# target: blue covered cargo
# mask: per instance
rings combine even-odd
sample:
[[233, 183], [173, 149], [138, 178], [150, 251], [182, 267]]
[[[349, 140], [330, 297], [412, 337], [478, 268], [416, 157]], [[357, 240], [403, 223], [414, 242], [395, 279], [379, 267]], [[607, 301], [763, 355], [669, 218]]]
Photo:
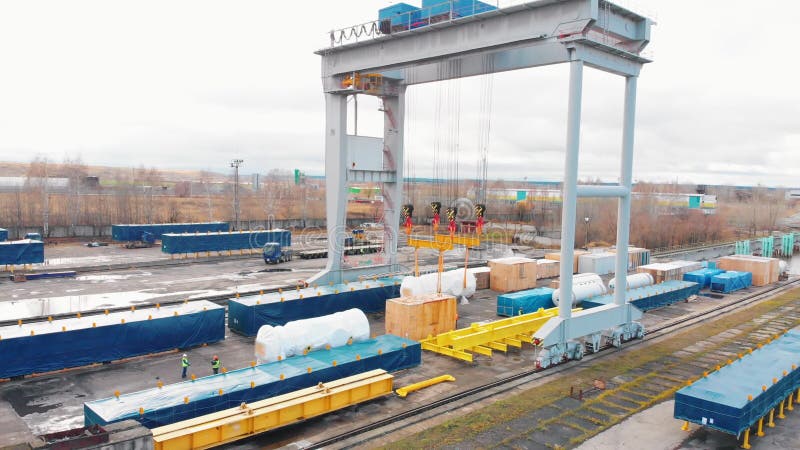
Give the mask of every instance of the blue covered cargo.
[[728, 293], [747, 288], [752, 285], [752, 273], [748, 272], [728, 271], [723, 273], [716, 275], [711, 278], [710, 287], [711, 291], [723, 293]]
[[7, 241], [8, 239], [8, 230], [1, 228], [0, 229], [0, 242]]
[[542, 287], [533, 289], [499, 295], [497, 299], [497, 315], [510, 317], [534, 312], [541, 308], [546, 309], [555, 307], [552, 300], [554, 289], [546, 287]]
[[452, 10], [452, 18], [465, 17], [497, 9], [496, 6], [476, 0], [454, 0], [450, 1], [444, 0], [423, 0], [421, 9], [423, 14], [433, 18], [434, 23], [438, 17], [449, 18]]
[[247, 231], [233, 232], [195, 233], [174, 234], [170, 233], [162, 234], [162, 253], [177, 254], [219, 251], [227, 251], [249, 249], [261, 249], [267, 242], [277, 242], [283, 247], [291, 247], [291, 231], [282, 229]]
[[[129, 419], [137, 420], [149, 428], [161, 426], [260, 400], [376, 369], [383, 369], [390, 372], [417, 366], [421, 363], [421, 348], [418, 342], [391, 335], [384, 335], [373, 339], [327, 350], [318, 350], [305, 355], [298, 355], [279, 361], [268, 363], [184, 382], [122, 395], [118, 399], [113, 397], [84, 403], [84, 419], [86, 425], [98, 424], [103, 425]], [[144, 408], [144, 415], [139, 415], [139, 408]], [[185, 396], [190, 400], [184, 404]]]
[[0, 354], [3, 360], [0, 366], [0, 378], [5, 378], [81, 366], [181, 348], [186, 348], [223, 340], [225, 333], [225, 307], [206, 301], [184, 304], [81, 317], [0, 327]]
[[800, 388], [800, 368], [798, 368], [798, 354], [800, 354], [800, 330], [795, 328], [772, 342], [735, 361], [679, 390], [675, 393], [674, 417], [738, 436], [775, 408], [793, 392]]
[[412, 13], [419, 10], [418, 7], [405, 3], [397, 3], [381, 9], [379, 9], [379, 21], [390, 20], [393, 27], [403, 26], [407, 27], [410, 23]]
[[145, 240], [144, 232], [152, 234], [152, 239], [156, 240], [161, 239], [162, 234], [169, 233], [222, 232], [230, 230], [228, 222], [202, 222], [200, 223], [180, 223], [158, 224], [118, 224], [112, 225], [112, 240], [124, 242], [133, 241]]
[[228, 300], [228, 325], [231, 330], [246, 336], [255, 336], [262, 325], [283, 325], [291, 321], [321, 316], [343, 311], [356, 307], [366, 313], [385, 311], [386, 300], [398, 297], [401, 279], [391, 277], [374, 280], [299, 289], [248, 296]]
[[683, 276], [683, 281], [689, 281], [698, 283], [702, 289], [710, 287], [711, 279], [713, 276], [726, 272], [722, 269], [710, 268], [705, 268], [703, 269], [697, 270], [685, 273]]
[[[626, 295], [627, 301], [642, 311], [646, 311], [657, 308], [670, 305], [684, 300], [691, 296], [699, 294], [700, 286], [698, 283], [685, 281], [670, 280], [659, 284], [641, 287], [626, 291]], [[581, 306], [586, 309], [614, 303], [614, 294], [609, 294], [583, 300]]]
[[44, 263], [44, 245], [41, 241], [25, 239], [26, 240], [10, 241], [0, 242], [0, 265], [19, 265], [40, 263]]

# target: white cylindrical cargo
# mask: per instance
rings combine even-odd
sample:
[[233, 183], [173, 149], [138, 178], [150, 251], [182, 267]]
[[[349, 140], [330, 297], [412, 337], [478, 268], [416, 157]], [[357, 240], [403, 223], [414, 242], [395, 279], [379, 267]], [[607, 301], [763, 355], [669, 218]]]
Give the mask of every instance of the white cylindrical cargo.
[[255, 344], [255, 355], [259, 363], [275, 361], [280, 357], [282, 359], [309, 351], [317, 350], [327, 346], [336, 347], [346, 345], [351, 338], [353, 343], [370, 339], [370, 327], [368, 319], [362, 311], [356, 308], [320, 317], [289, 322], [283, 326], [277, 326], [263, 325], [258, 331]]
[[788, 268], [788, 264], [786, 261], [780, 260], [779, 263], [779, 273], [782, 274], [787, 272]]
[[[466, 278], [466, 286], [464, 286], [464, 280], [465, 276], [464, 269], [449, 270], [441, 273], [441, 293], [448, 294], [458, 297], [470, 297], [476, 292], [476, 278], [474, 273], [467, 271]], [[434, 273], [421, 275], [420, 277], [408, 276], [401, 281], [400, 291], [402, 297], [409, 297], [437, 293], [438, 274]]]
[[[654, 280], [651, 274], [647, 273], [639, 273], [635, 274], [626, 276], [627, 288], [628, 290], [641, 287], [653, 285], [654, 284]], [[609, 280], [609, 290], [615, 290], [616, 278]]]
[[[606, 294], [607, 290], [602, 281], [593, 281], [589, 282], [582, 282], [579, 284], [573, 284], [572, 306], [577, 306], [582, 300], [597, 296]], [[560, 289], [558, 289], [553, 292], [553, 298], [552, 298], [554, 305], [558, 306], [560, 298]]]
[[573, 274], [573, 285], [585, 284], [596, 283], [603, 283], [602, 279], [598, 274], [594, 273], [584, 273], [580, 274]]

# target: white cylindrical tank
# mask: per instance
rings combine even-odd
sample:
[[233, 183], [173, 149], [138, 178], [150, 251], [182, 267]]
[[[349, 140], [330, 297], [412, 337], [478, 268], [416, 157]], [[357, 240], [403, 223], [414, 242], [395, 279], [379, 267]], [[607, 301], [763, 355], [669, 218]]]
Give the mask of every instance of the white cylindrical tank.
[[[470, 297], [476, 292], [476, 278], [474, 273], [467, 271], [466, 278], [466, 288], [464, 285], [465, 269], [457, 269], [444, 272], [441, 275], [441, 293], [449, 294], [458, 297]], [[438, 273], [424, 274], [419, 277], [409, 276], [405, 277], [401, 283], [400, 292], [402, 296], [407, 297], [430, 294], [436, 293]]]
[[603, 283], [601, 278], [598, 274], [594, 273], [584, 273], [580, 274], [573, 274], [573, 285], [593, 283]]
[[[576, 306], [584, 299], [606, 294], [607, 290], [602, 281], [592, 281], [592, 282], [573, 284], [572, 306]], [[553, 298], [552, 298], [554, 305], [558, 306], [560, 298], [560, 289], [558, 289], [553, 292]]]
[[[641, 287], [653, 285], [654, 284], [654, 280], [651, 274], [647, 273], [639, 273], [635, 274], [626, 276], [627, 288], [628, 290]], [[609, 290], [615, 290], [616, 278], [614, 278], [609, 281]]]
[[308, 351], [318, 350], [328, 345], [335, 347], [346, 345], [351, 338], [353, 343], [370, 339], [370, 326], [366, 315], [360, 310], [356, 308], [320, 317], [289, 322], [283, 326], [275, 326], [265, 325], [259, 328], [255, 343], [255, 355], [259, 363], [275, 361], [280, 357], [282, 359]]

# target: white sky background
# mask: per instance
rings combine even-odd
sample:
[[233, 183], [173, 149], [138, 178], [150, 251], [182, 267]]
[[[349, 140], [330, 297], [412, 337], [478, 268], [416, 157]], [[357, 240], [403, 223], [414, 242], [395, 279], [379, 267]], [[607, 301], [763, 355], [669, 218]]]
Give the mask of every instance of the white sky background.
[[[244, 173], [299, 168], [311, 174], [323, 174], [324, 109], [318, 56], [312, 52], [326, 45], [326, 31], [378, 18], [376, 10], [391, 3], [385, 0], [239, 1], [0, 0], [0, 160], [29, 161], [38, 153], [58, 162], [66, 155], [80, 155], [87, 164], [227, 171], [229, 160], [242, 157]], [[795, 18], [800, 14], [800, 2], [787, 0], [766, 2], [673, 0], [635, 2], [644, 10], [658, 14], [650, 49], [656, 61], [644, 67], [639, 82], [634, 176], [637, 180], [800, 186], [800, 72], [797, 60]], [[456, 108], [438, 104], [439, 92], [460, 92], [460, 177], [474, 178], [478, 128], [490, 123], [489, 178], [561, 180], [566, 126], [568, 66], [562, 65], [493, 75], [493, 110], [490, 120], [479, 113], [480, 78], [410, 88], [407, 105], [407, 156], [414, 159], [416, 177], [433, 176], [431, 151], [436, 138], [448, 140], [447, 132], [434, 129], [437, 106], [451, 112]], [[586, 68], [584, 81], [581, 176], [615, 181], [618, 174], [624, 79]], [[380, 135], [382, 120], [375, 100], [360, 96], [359, 133]]]

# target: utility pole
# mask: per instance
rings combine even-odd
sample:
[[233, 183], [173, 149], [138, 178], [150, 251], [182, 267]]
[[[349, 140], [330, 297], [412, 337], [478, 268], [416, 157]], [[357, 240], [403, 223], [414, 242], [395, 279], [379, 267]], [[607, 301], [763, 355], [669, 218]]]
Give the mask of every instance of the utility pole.
[[234, 205], [233, 203], [235, 230], [237, 231], [241, 231], [240, 216], [239, 191], [239, 167], [244, 161], [240, 159], [234, 159], [230, 164], [231, 167], [234, 168]]

